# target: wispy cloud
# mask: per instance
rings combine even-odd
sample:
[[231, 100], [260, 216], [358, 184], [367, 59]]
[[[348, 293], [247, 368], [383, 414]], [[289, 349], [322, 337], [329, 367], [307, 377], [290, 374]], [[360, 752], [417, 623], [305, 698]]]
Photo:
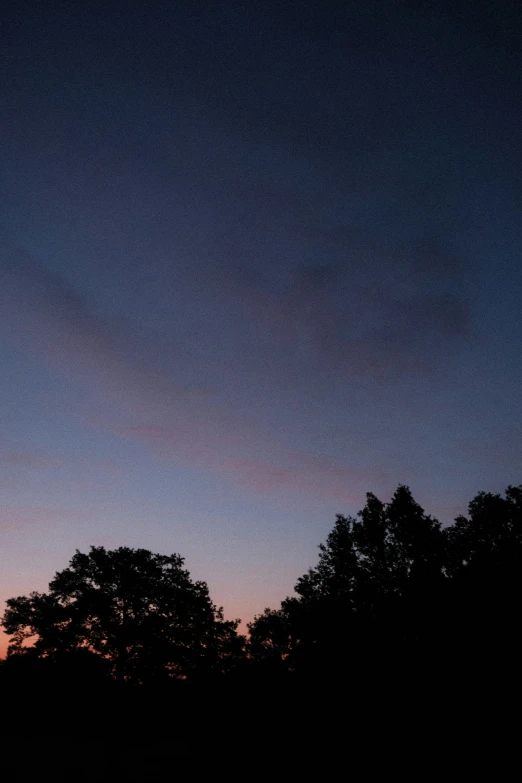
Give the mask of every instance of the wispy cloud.
[[[208, 390], [179, 382], [171, 372], [149, 358], [155, 353], [153, 340], [129, 320], [103, 315], [87, 297], [78, 292], [62, 277], [51, 271], [24, 252], [3, 246], [0, 251], [0, 327], [3, 337], [24, 351], [64, 373], [76, 375], [123, 404], [138, 406], [144, 396], [158, 405], [170, 404], [173, 399], [189, 395], [193, 397], [207, 394]], [[169, 358], [171, 362], [180, 356], [171, 341]]]
[[56, 455], [36, 450], [31, 450], [18, 447], [13, 448], [0, 448], [0, 465], [7, 468], [36, 469], [44, 469], [59, 466], [63, 464], [63, 459]]
[[[17, 345], [64, 374], [76, 374], [114, 404], [118, 411], [117, 421], [100, 421], [111, 433], [143, 443], [156, 457], [202, 466], [256, 492], [308, 493], [346, 501], [361, 483], [374, 486], [381, 480], [375, 471], [320, 455], [298, 456], [299, 433], [290, 419], [284, 434], [267, 425], [256, 411], [256, 388], [242, 384], [243, 367], [253, 368], [260, 381], [270, 371], [274, 400], [278, 397], [278, 384], [296, 356], [307, 368], [307, 373], [385, 379], [396, 375], [426, 373], [469, 337], [469, 314], [464, 297], [456, 292], [463, 273], [460, 261], [437, 242], [386, 247], [360, 241], [352, 246], [346, 263], [287, 265], [277, 279], [267, 277], [256, 267], [226, 263], [201, 278], [202, 297], [222, 296], [235, 328], [224, 353], [213, 357], [212, 345], [218, 345], [224, 325], [218, 321], [213, 341], [199, 359], [174, 348], [175, 358], [156, 355], [149, 336], [130, 322], [106, 316], [62, 278], [23, 253], [3, 253], [0, 284], [0, 324], [5, 335]], [[187, 369], [200, 361], [216, 371], [225, 391], [220, 396], [184, 381]], [[14, 451], [3, 460], [36, 467], [39, 457]], [[226, 394], [227, 384], [235, 384], [242, 396], [239, 407]], [[242, 344], [242, 322], [248, 326], [249, 339]]]
[[70, 511], [46, 507], [34, 506], [14, 506], [0, 509], [0, 531], [9, 532], [14, 532], [36, 528], [40, 531], [43, 526], [67, 522], [72, 519], [85, 518], [85, 514], [76, 510]]
[[258, 332], [270, 334], [275, 341], [274, 352], [279, 344], [294, 354], [306, 355], [309, 360], [325, 370], [381, 378], [430, 372], [466, 344], [472, 334], [470, 307], [466, 294], [466, 275], [464, 262], [445, 240], [387, 244], [354, 236], [343, 239], [345, 258], [334, 263], [302, 263], [286, 269], [275, 281], [247, 262], [241, 265], [224, 261], [214, 275], [214, 283], [229, 300], [231, 308], [240, 308], [254, 320]]
[[289, 452], [273, 461], [249, 460], [225, 460], [223, 469], [232, 472], [242, 485], [251, 488], [260, 494], [281, 497], [289, 494], [331, 502], [354, 505], [361, 500], [362, 487], [381, 485], [388, 480], [385, 474], [369, 467], [364, 469], [356, 465], [344, 464], [332, 458], [313, 454]]
[[158, 425], [140, 425], [120, 428], [121, 436], [143, 443], [152, 453], [165, 460], [181, 459], [185, 462], [201, 466], [247, 490], [266, 497], [300, 496], [344, 503], [360, 502], [363, 488], [388, 486], [389, 480], [387, 472], [370, 466], [362, 467], [356, 464], [345, 463], [332, 457], [310, 452], [287, 450], [275, 439], [271, 441], [267, 435], [258, 437], [252, 432], [228, 432], [226, 437], [215, 442], [206, 431], [199, 436], [195, 431], [188, 440], [178, 431]]

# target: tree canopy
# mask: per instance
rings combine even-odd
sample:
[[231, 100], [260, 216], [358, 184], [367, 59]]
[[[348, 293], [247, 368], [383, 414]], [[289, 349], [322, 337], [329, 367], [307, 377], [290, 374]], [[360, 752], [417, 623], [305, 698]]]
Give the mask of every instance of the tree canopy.
[[265, 672], [269, 677], [299, 674], [342, 677], [371, 682], [392, 672], [438, 671], [453, 658], [466, 662], [466, 672], [496, 665], [499, 671], [522, 653], [517, 621], [522, 595], [522, 487], [509, 487], [504, 495], [480, 492], [470, 503], [467, 516], [460, 516], [446, 528], [424, 511], [406, 486], [399, 486], [388, 504], [368, 492], [365, 507], [355, 516], [338, 515], [325, 543], [319, 545], [318, 562], [297, 580], [293, 595], [283, 600], [279, 608], [265, 610], [250, 623], [248, 643], [237, 631], [238, 621], [225, 621], [222, 609], [212, 604], [206, 582], [192, 580], [180, 555], [159, 555], [143, 549], [92, 547], [87, 554], [77, 551], [66, 568], [56, 574], [47, 591], [9, 599], [2, 624], [11, 638], [8, 658], [39, 661], [32, 671], [50, 671], [39, 664], [59, 661], [63, 671], [79, 662], [94, 676], [102, 669], [117, 680], [135, 683], [184, 680], [194, 681], [231, 672]]
[[238, 622], [224, 621], [223, 610], [212, 603], [206, 582], [192, 580], [181, 556], [154, 554], [147, 550], [122, 547], [111, 551], [101, 547], [91, 547], [89, 553], [76, 552], [67, 568], [55, 575], [47, 593], [37, 593], [9, 599], [3, 621], [4, 629], [13, 636], [8, 651], [9, 655], [31, 652], [39, 656], [53, 657], [86, 648], [107, 662], [116, 679], [143, 682], [160, 677], [189, 678], [205, 673], [225, 671], [241, 652], [243, 640], [236, 633]]
[[377, 670], [377, 660], [385, 654], [388, 665], [419, 665], [429, 660], [435, 663], [449, 649], [468, 653], [481, 640], [473, 659], [492, 653], [493, 644], [485, 629], [495, 629], [496, 641], [513, 642], [518, 633], [513, 620], [522, 596], [522, 487], [508, 487], [505, 496], [481, 492], [469, 503], [469, 516], [457, 518], [454, 524], [444, 528], [421, 508], [406, 486], [399, 486], [388, 504], [368, 492], [365, 507], [354, 517], [339, 515], [325, 543], [319, 546], [318, 564], [297, 580], [294, 596], [284, 599], [279, 610], [266, 610], [249, 624], [251, 658], [278, 661], [293, 671], [354, 671], [348, 663]]

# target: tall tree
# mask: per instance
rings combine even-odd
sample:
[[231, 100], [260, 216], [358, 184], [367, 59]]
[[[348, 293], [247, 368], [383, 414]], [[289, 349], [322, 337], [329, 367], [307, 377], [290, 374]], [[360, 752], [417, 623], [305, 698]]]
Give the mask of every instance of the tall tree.
[[338, 514], [334, 527], [327, 537], [326, 543], [319, 545], [320, 554], [317, 566], [311, 569], [303, 576], [299, 578], [294, 590], [303, 602], [309, 602], [319, 598], [342, 598], [350, 605], [357, 576], [358, 559], [354, 544], [353, 528], [354, 524], [353, 518]]
[[22, 653], [30, 642], [35, 653], [41, 656], [54, 656], [86, 647], [108, 661], [116, 678], [141, 682], [157, 677], [190, 678], [202, 673], [226, 670], [241, 652], [242, 642], [236, 631], [238, 622], [224, 621], [222, 610], [212, 603], [206, 583], [192, 580], [180, 555], [163, 556], [146, 550], [123, 547], [110, 551], [102, 547], [91, 547], [89, 554], [77, 551], [67, 568], [55, 575], [47, 593], [36, 593], [8, 600], [2, 625], [12, 638], [8, 651], [9, 655]]
[[[439, 523], [433, 519], [416, 503], [407, 487], [399, 485], [390, 503], [385, 504], [369, 492], [365, 508], [355, 518], [338, 515], [334, 526], [320, 550], [318, 564], [297, 580], [294, 597], [283, 600], [280, 611], [271, 616], [272, 626], [276, 619], [285, 629], [291, 642], [285, 659], [290, 667], [310, 669], [320, 667], [339, 670], [346, 668], [349, 659], [362, 665], [385, 648], [396, 649], [398, 658], [414, 642], [424, 641], [431, 622], [440, 612], [435, 600], [443, 579], [444, 541]], [[258, 650], [262, 651], [261, 638], [269, 642], [266, 612], [250, 626], [251, 638], [255, 639]]]
[[514, 558], [520, 560], [522, 545], [522, 486], [508, 486], [504, 497], [498, 494], [479, 492], [468, 505], [468, 517], [461, 515], [456, 519], [454, 524], [445, 530], [448, 552], [447, 571], [453, 577], [485, 568], [489, 570], [493, 568], [497, 571]]
[[248, 624], [249, 634], [249, 656], [253, 662], [261, 663], [270, 671], [277, 671], [290, 655], [291, 649], [291, 643], [290, 628], [287, 615], [283, 610], [273, 610], [266, 608], [262, 614], [255, 617], [254, 621]]
[[460, 654], [483, 670], [484, 667], [505, 669], [508, 661], [515, 662], [522, 651], [518, 619], [522, 602], [522, 486], [508, 486], [504, 497], [499, 494], [481, 492], [469, 503], [468, 516], [460, 516], [445, 531], [447, 555], [446, 571], [450, 579], [447, 611], [448, 625], [447, 635]]

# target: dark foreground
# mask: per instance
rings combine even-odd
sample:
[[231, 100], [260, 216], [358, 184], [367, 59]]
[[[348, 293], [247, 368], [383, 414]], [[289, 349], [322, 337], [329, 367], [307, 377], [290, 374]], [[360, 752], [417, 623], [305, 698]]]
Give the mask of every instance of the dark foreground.
[[2, 779], [12, 781], [155, 781], [238, 777], [279, 779], [298, 776], [323, 780], [349, 779], [360, 780], [393, 775], [420, 780], [443, 776], [466, 779], [478, 772], [502, 780], [520, 748], [520, 688], [497, 671], [494, 676], [481, 676], [471, 666], [468, 675], [443, 681], [435, 675], [407, 680], [402, 676], [394, 682], [391, 670], [377, 685], [366, 682], [337, 683], [325, 676], [322, 680], [263, 682], [232, 682], [200, 688], [184, 686], [155, 689], [103, 687], [83, 688], [76, 682], [69, 688], [43, 686], [14, 688], [3, 682]]

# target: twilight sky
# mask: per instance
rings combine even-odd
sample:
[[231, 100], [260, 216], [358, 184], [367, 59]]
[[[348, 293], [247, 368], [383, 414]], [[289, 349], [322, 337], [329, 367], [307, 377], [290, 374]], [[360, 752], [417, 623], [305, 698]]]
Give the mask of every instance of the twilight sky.
[[299, 2], [17, 2], [4, 19], [0, 49], [0, 599], [42, 588], [75, 552], [92, 544], [142, 546], [164, 553], [181, 552], [193, 576], [208, 580], [212, 596], [229, 617], [250, 618], [290, 593], [297, 577], [312, 563], [338, 512], [356, 513], [369, 489], [386, 500], [399, 482], [410, 485], [416, 498], [442, 522], [450, 522], [478, 489], [497, 491], [522, 480], [522, 146], [520, 8], [516, 2]]

